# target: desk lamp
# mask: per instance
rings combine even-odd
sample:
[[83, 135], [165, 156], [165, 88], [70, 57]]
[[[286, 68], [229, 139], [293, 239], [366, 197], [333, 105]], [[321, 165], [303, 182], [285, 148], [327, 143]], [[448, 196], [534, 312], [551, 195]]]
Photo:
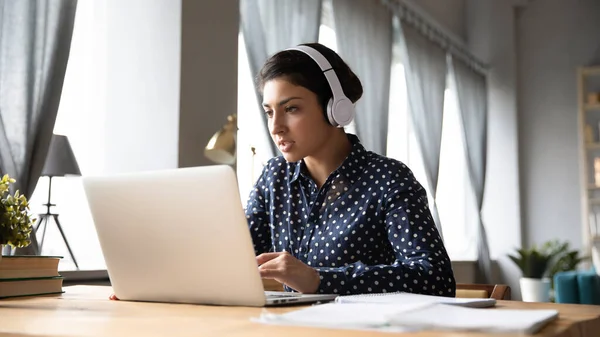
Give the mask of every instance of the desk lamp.
[[204, 155], [213, 162], [220, 164], [233, 165], [236, 160], [236, 143], [237, 121], [237, 117], [235, 113], [227, 117], [227, 123], [219, 131], [214, 134], [206, 146], [204, 151]]
[[51, 213], [50, 208], [57, 205], [51, 203], [51, 198], [52, 178], [70, 175], [80, 176], [81, 173], [75, 157], [67, 137], [62, 135], [53, 135], [51, 141], [50, 146], [41, 175], [49, 177], [48, 192], [48, 202], [44, 204], [47, 208], [47, 212], [39, 215], [37, 222], [34, 226], [34, 233], [36, 233], [43, 224], [44, 226], [42, 237], [37, 250], [41, 253], [47, 227], [50, 220], [54, 220], [57, 227], [69, 252], [71, 258], [78, 270], [79, 268], [77, 262], [67, 240], [59, 220], [57, 213]]

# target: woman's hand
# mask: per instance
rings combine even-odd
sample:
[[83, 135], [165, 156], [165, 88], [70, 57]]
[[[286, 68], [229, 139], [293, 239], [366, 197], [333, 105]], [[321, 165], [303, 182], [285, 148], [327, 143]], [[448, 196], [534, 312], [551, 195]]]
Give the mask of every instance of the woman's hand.
[[274, 279], [301, 293], [315, 293], [318, 289], [320, 282], [320, 278], [318, 272], [294, 257], [289, 252], [273, 252], [260, 254], [256, 257], [261, 278]]
[[110, 300], [119, 300], [116, 296], [115, 294], [111, 294], [109, 297]]

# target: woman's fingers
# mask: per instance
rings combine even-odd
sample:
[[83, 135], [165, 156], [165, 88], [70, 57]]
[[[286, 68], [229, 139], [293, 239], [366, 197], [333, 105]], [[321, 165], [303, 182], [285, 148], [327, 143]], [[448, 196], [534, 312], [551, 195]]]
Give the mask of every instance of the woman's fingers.
[[320, 278], [318, 272], [286, 252], [279, 253], [268, 253], [262, 254], [257, 257], [257, 261], [259, 264], [258, 270], [261, 278], [274, 279], [299, 292], [306, 293], [313, 293], [317, 291], [320, 282]]
[[115, 294], [111, 294], [109, 297], [110, 300], [119, 300]]
[[259, 271], [261, 278], [278, 279], [282, 277], [283, 275], [282, 271], [277, 269], [269, 268], [259, 268]]
[[259, 266], [265, 263], [283, 255], [289, 255], [289, 253], [285, 252], [271, 252], [269, 253], [264, 253], [257, 256], [256, 259], [257, 263]]

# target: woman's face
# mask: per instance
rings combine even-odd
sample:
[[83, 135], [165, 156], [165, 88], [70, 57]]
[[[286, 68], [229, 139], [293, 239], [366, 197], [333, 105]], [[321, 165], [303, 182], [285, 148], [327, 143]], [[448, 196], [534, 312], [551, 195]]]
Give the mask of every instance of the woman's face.
[[265, 83], [263, 90], [263, 107], [268, 117], [268, 126], [272, 139], [288, 162], [296, 162], [306, 157], [314, 155], [321, 149], [329, 137], [335, 132], [335, 128], [325, 121], [322, 108], [318, 101], [317, 95], [302, 86], [297, 86], [281, 78], [276, 78]]

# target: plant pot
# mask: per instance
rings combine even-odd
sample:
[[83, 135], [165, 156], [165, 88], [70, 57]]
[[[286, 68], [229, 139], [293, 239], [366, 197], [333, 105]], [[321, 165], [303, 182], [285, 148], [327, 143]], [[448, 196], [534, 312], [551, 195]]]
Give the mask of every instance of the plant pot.
[[528, 278], [520, 278], [520, 286], [522, 298], [523, 302], [549, 302], [550, 298], [550, 279], [546, 278], [542, 279]]

